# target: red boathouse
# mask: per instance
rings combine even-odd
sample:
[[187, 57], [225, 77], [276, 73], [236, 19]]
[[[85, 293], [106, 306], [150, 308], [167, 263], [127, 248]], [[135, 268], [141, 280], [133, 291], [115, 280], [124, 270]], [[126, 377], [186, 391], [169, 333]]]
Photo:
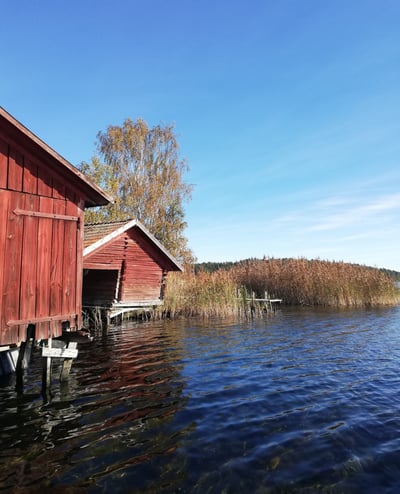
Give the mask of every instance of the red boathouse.
[[83, 280], [83, 306], [108, 308], [110, 317], [136, 309], [154, 306], [162, 303], [165, 279], [169, 271], [182, 271], [182, 267], [166, 250], [158, 240], [139, 222], [135, 220], [85, 225], [83, 260], [84, 275]]
[[83, 224], [85, 207], [104, 205], [110, 202], [110, 197], [0, 106], [0, 342], [0, 346], [17, 345], [27, 339], [27, 327], [34, 328], [34, 339], [45, 339], [60, 336], [64, 327], [69, 325], [71, 330], [80, 329], [82, 315], [82, 280]]

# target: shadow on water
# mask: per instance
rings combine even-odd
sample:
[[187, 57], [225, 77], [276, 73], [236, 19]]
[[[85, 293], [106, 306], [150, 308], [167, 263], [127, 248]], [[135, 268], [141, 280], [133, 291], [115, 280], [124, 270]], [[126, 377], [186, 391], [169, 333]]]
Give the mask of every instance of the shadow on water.
[[0, 457], [0, 492], [93, 492], [154, 493], [158, 492], [229, 493], [359, 493], [396, 492], [400, 476], [400, 443], [398, 370], [400, 361], [400, 309], [362, 311], [285, 310], [263, 320], [245, 321], [167, 321], [110, 328], [107, 334], [98, 334], [94, 342], [81, 345], [67, 385], [53, 383], [51, 401], [44, 402], [40, 391], [41, 371], [40, 355], [36, 354], [25, 378], [24, 393], [16, 393], [14, 377], [0, 383], [1, 408]]

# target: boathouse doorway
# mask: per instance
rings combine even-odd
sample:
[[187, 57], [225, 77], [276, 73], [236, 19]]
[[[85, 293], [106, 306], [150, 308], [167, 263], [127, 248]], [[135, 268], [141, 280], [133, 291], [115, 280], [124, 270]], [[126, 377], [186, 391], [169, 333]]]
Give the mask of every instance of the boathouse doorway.
[[120, 271], [113, 269], [85, 269], [83, 279], [83, 306], [89, 307], [98, 306], [110, 306], [110, 304], [119, 300], [119, 291]]

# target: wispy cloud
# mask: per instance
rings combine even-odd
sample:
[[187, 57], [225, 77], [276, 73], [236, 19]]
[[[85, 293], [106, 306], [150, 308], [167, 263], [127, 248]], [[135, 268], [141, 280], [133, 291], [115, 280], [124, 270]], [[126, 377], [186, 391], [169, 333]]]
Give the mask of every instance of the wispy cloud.
[[[381, 216], [381, 213], [386, 213], [389, 211], [400, 210], [400, 194], [393, 194], [379, 198], [357, 207], [343, 207], [337, 212], [323, 216], [320, 215], [319, 222], [308, 227], [308, 231], [314, 231], [335, 230], [347, 226], [357, 224], [367, 219], [371, 221]], [[333, 201], [331, 205], [335, 204]]]

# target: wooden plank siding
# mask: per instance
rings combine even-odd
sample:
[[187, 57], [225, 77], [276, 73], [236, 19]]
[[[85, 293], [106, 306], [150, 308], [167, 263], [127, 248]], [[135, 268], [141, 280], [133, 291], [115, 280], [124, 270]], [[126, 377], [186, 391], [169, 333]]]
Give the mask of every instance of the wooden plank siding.
[[[2, 290], [0, 294], [0, 339], [9, 339], [5, 332], [9, 330], [4, 317], [4, 313], [3, 309], [4, 305], [7, 301], [5, 297], [3, 297], [3, 291], [6, 268], [6, 241], [7, 235], [8, 215], [10, 194], [4, 189], [0, 188], [0, 289]], [[2, 162], [1, 159], [1, 150], [0, 153], [0, 167]]]
[[[81, 268], [77, 268], [77, 255], [82, 256], [79, 246], [80, 237], [78, 236], [81, 225], [68, 220], [65, 224], [64, 251], [63, 260], [63, 272], [62, 276], [63, 280], [62, 311], [63, 314], [72, 314], [76, 312], [78, 317], [77, 321], [69, 320], [71, 327], [80, 326], [81, 306], [81, 289], [77, 292], [78, 278], [82, 277], [77, 275], [81, 273]], [[72, 196], [71, 200], [66, 200], [66, 215], [75, 216], [79, 218], [78, 208], [75, 203]]]
[[[23, 223], [23, 229], [21, 271], [21, 276], [20, 307], [19, 319], [25, 320], [36, 312], [37, 293], [36, 289], [36, 285], [38, 257], [38, 236], [39, 218], [28, 216], [22, 217]], [[37, 211], [39, 208], [39, 197], [32, 194], [25, 194], [24, 210], [31, 211]]]
[[8, 160], [8, 166], [7, 189], [9, 190], [22, 191], [23, 177], [23, 155], [18, 148], [12, 147], [14, 148], [10, 148]]
[[125, 237], [125, 268], [122, 274], [121, 282], [120, 297], [120, 302], [128, 302], [136, 300], [156, 300], [160, 299], [161, 282], [163, 270], [161, 266], [155, 259], [156, 254], [155, 249], [141, 238], [137, 231], [132, 229]]
[[[38, 229], [38, 253], [40, 253], [38, 259], [36, 283], [37, 295], [37, 305], [35, 315], [38, 319], [50, 314], [50, 301], [51, 273], [50, 269], [51, 263], [51, 249], [53, 222], [50, 218], [40, 218]], [[41, 196], [40, 199], [39, 211], [49, 213], [53, 212], [52, 200], [48, 197]], [[37, 331], [42, 338], [46, 339], [49, 334], [50, 327], [48, 321], [38, 323]]]
[[8, 145], [4, 140], [0, 138], [0, 189], [6, 189], [7, 187], [8, 163], [8, 156], [9, 154], [8, 149]]
[[26, 330], [29, 323], [36, 324], [36, 339], [44, 339], [61, 335], [63, 322], [69, 321], [73, 330], [81, 326], [83, 253], [83, 222], [85, 205], [105, 204], [109, 201], [99, 188], [88, 181], [66, 161], [0, 108], [0, 324], [0, 345], [18, 344], [26, 338]]
[[24, 160], [23, 188], [23, 192], [36, 195], [38, 194], [38, 170], [39, 166], [32, 158], [28, 157]]
[[[52, 220], [53, 224], [51, 248], [50, 286], [50, 315], [54, 315], [61, 314], [62, 307], [63, 285], [63, 265], [64, 245], [65, 221], [56, 219], [57, 220]], [[53, 200], [53, 213], [60, 215], [65, 215], [65, 201]]]
[[169, 255], [158, 241], [139, 223], [133, 220], [122, 222], [109, 223], [94, 225], [87, 225], [87, 234], [85, 234], [85, 248], [83, 261], [84, 271], [83, 305], [101, 305], [111, 307], [116, 304], [127, 306], [141, 306], [161, 302], [161, 292], [163, 277], [167, 271], [176, 271], [181, 269], [174, 259]]
[[9, 206], [6, 223], [6, 235], [4, 248], [5, 252], [4, 275], [2, 291], [3, 305], [2, 313], [3, 317], [2, 325], [7, 326], [6, 336], [9, 341], [19, 341], [19, 331], [20, 329], [18, 325], [11, 327], [7, 324], [9, 320], [19, 319], [20, 313], [20, 297], [21, 281], [22, 249], [21, 249], [23, 237], [23, 218], [14, 214], [13, 212], [15, 208], [22, 208], [24, 205], [24, 194], [15, 192], [9, 193]]
[[81, 198], [77, 205], [77, 214], [78, 220], [75, 231], [77, 240], [76, 245], [76, 254], [74, 258], [74, 264], [76, 276], [75, 287], [76, 285], [76, 296], [75, 300], [76, 314], [76, 326], [81, 328], [82, 322], [82, 297], [83, 275], [83, 252], [84, 230], [84, 215], [85, 203]]

